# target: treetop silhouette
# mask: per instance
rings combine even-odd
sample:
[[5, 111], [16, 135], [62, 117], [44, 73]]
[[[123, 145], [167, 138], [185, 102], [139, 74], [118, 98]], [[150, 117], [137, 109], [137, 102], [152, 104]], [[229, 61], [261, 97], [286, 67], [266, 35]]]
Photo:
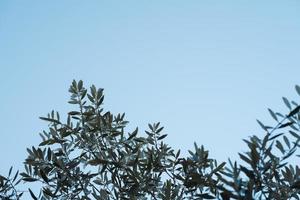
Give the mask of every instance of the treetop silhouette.
[[[7, 176], [0, 175], [0, 198], [5, 199], [22, 199], [24, 193], [28, 193], [34, 200], [41, 199], [73, 199], [84, 200], [95, 199], [99, 200], [118, 199], [161, 199], [165, 200], [182, 199], [236, 199], [240, 200], [263, 199], [300, 199], [300, 170], [298, 166], [292, 165], [290, 161], [298, 157], [297, 153], [300, 139], [299, 131], [300, 127], [300, 106], [295, 102], [284, 97], [283, 100], [289, 111], [286, 115], [267, 109], [275, 122], [274, 125], [268, 126], [259, 121], [257, 121], [265, 133], [263, 137], [252, 136], [243, 141], [248, 145], [244, 152], [239, 153], [240, 161], [219, 162], [209, 156], [209, 152], [202, 146], [194, 145], [194, 150], [188, 150], [189, 156], [181, 156], [180, 150], [175, 150], [164, 142], [166, 136], [160, 123], [149, 124], [149, 129], [140, 135], [138, 128], [128, 133], [125, 128], [128, 123], [125, 118], [125, 114], [113, 114], [103, 108], [104, 95], [102, 89], [97, 89], [93, 84], [89, 90], [84, 87], [83, 82], [74, 80], [69, 89], [71, 95], [69, 103], [77, 107], [68, 113], [66, 120], [62, 120], [58, 112], [53, 111], [41, 119], [48, 123], [48, 128], [39, 134], [42, 140], [40, 144], [27, 149], [28, 155], [24, 162], [25, 169], [20, 173], [14, 173], [11, 167]], [[30, 182], [37, 182], [40, 188], [40, 193], [35, 193], [32, 188], [22, 192], [18, 188], [21, 181], [30, 186]], [[300, 96], [300, 87], [296, 85], [296, 91]]]

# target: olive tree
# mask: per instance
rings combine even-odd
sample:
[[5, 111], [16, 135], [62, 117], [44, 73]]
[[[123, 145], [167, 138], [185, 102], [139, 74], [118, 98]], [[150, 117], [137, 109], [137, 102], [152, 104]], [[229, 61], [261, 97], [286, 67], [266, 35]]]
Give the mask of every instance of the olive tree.
[[[18, 190], [18, 185], [21, 181], [30, 186], [30, 182], [37, 182], [41, 192], [35, 193], [30, 189], [26, 192], [34, 199], [46, 200], [51, 199], [73, 199], [84, 200], [95, 199], [99, 200], [118, 199], [161, 199], [165, 200], [182, 199], [237, 199], [241, 200], [260, 199], [300, 199], [300, 168], [291, 164], [291, 159], [296, 159], [300, 138], [299, 132], [300, 126], [300, 107], [296, 102], [283, 98], [285, 104], [289, 110], [288, 114], [284, 115], [269, 109], [270, 115], [275, 120], [274, 126], [267, 126], [258, 120], [259, 125], [265, 133], [263, 137], [253, 136], [243, 141], [247, 144], [245, 152], [239, 153], [240, 161], [218, 162], [214, 159], [209, 157], [208, 151], [195, 143], [194, 150], [188, 151], [189, 156], [182, 156], [179, 150], [174, 149], [164, 142], [166, 135], [160, 123], [149, 124], [149, 129], [142, 133], [137, 129], [128, 132], [126, 128], [127, 123], [124, 113], [115, 115], [103, 108], [103, 89], [97, 89], [93, 84], [89, 90], [85, 88], [82, 81], [73, 81], [69, 90], [71, 95], [69, 103], [74, 104], [75, 110], [68, 112], [65, 120], [61, 119], [58, 112], [53, 111], [41, 119], [48, 123], [48, 129], [39, 134], [42, 140], [39, 145], [27, 149], [28, 155], [24, 162], [25, 169], [21, 172], [13, 173], [11, 168], [7, 176], [0, 176], [0, 198], [5, 199], [21, 199], [24, 192]], [[296, 85], [296, 89], [300, 96], [300, 87]]]

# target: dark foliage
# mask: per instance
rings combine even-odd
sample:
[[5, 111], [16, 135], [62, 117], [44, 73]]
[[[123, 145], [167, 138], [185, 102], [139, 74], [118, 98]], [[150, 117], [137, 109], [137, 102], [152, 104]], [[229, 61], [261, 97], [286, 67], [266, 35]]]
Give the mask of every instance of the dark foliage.
[[[290, 110], [286, 116], [269, 109], [270, 115], [276, 122], [274, 127], [264, 125], [261, 121], [257, 121], [266, 134], [261, 138], [254, 136], [244, 140], [247, 145], [247, 150], [239, 155], [241, 159], [240, 163], [231, 161], [219, 163], [214, 159], [210, 158], [207, 150], [194, 144], [194, 150], [189, 152], [190, 156], [184, 158], [180, 154], [180, 150], [176, 151], [163, 141], [166, 136], [160, 123], [149, 124], [149, 128], [143, 135], [139, 134], [138, 128], [129, 133], [124, 132], [126, 125], [125, 114], [119, 114], [115, 115], [103, 109], [102, 104], [104, 99], [103, 90], [92, 86], [89, 92], [83, 85], [82, 81], [73, 81], [69, 91], [71, 95], [69, 103], [77, 105], [78, 109], [68, 113], [66, 122], [62, 121], [58, 113], [53, 111], [41, 119], [49, 123], [49, 129], [40, 134], [42, 141], [38, 147], [27, 148], [28, 156], [24, 162], [25, 170], [21, 173], [17, 172], [12, 175], [12, 167], [7, 177], [0, 176], [0, 198], [5, 199], [20, 199], [23, 193], [17, 189], [19, 182], [38, 182], [40, 186], [40, 193], [36, 194], [30, 190], [26, 191], [33, 199], [79, 199], [83, 200], [94, 199], [100, 200], [117, 199], [161, 199], [165, 200], [182, 199], [237, 199], [241, 200], [262, 199], [300, 199], [300, 167], [292, 165], [290, 161], [294, 158], [299, 145], [300, 137], [299, 133], [300, 123], [299, 105], [295, 102], [283, 98], [285, 104]], [[300, 96], [300, 87], [296, 86], [296, 89]]]

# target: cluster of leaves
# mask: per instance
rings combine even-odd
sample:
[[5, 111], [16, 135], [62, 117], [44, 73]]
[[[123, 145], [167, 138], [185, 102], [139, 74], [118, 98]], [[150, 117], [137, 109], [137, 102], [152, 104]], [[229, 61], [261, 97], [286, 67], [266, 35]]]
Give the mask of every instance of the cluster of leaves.
[[[37, 195], [29, 189], [28, 193], [34, 200], [61, 199], [69, 200], [73, 199], [84, 200], [95, 199], [99, 200], [118, 199], [161, 199], [165, 200], [182, 199], [237, 199], [241, 200], [260, 199], [287, 199], [292, 198], [299, 199], [300, 183], [300, 168], [289, 164], [288, 160], [296, 153], [300, 139], [299, 131], [300, 127], [300, 107], [294, 102], [290, 102], [284, 97], [284, 102], [290, 110], [287, 116], [268, 110], [277, 123], [275, 127], [266, 126], [259, 121], [260, 125], [266, 133], [262, 138], [254, 136], [245, 141], [248, 147], [248, 151], [239, 154], [242, 162], [241, 164], [232, 161], [219, 163], [214, 159], [210, 158], [207, 150], [194, 144], [194, 150], [189, 152], [189, 156], [183, 158], [180, 154], [180, 150], [176, 151], [167, 145], [164, 140], [167, 135], [163, 133], [163, 128], [159, 123], [149, 124], [149, 128], [143, 135], [139, 134], [138, 128], [127, 134], [125, 128], [128, 123], [125, 119], [125, 114], [113, 114], [103, 110], [102, 106], [104, 98], [103, 89], [92, 86], [89, 91], [84, 87], [82, 81], [73, 81], [69, 90], [71, 97], [69, 103], [77, 105], [77, 109], [68, 113], [66, 122], [61, 121], [59, 113], [53, 111], [46, 116], [41, 118], [49, 123], [49, 129], [40, 133], [42, 140], [39, 146], [28, 148], [28, 156], [25, 161], [25, 171], [20, 174], [21, 178], [18, 179], [18, 172], [11, 178], [11, 169], [8, 177], [0, 176], [0, 198], [5, 199], [20, 199], [23, 193], [14, 188], [21, 180], [25, 182], [37, 182], [40, 186], [40, 191]], [[300, 89], [297, 85], [296, 90], [300, 93]]]
[[[283, 97], [283, 101], [290, 111], [286, 116], [268, 109], [271, 116], [277, 123], [274, 127], [265, 125], [258, 120], [258, 123], [265, 132], [264, 137], [260, 138], [254, 135], [244, 141], [247, 145], [248, 149], [245, 153], [238, 153], [243, 164], [238, 164], [229, 160], [229, 165], [223, 173], [224, 176], [220, 177], [225, 186], [223, 194], [224, 198], [241, 199], [251, 200], [252, 199], [300, 199], [300, 169], [297, 165], [293, 166], [291, 163], [299, 146], [300, 138], [299, 129], [300, 131], [300, 107], [296, 102], [292, 101], [290, 102], [287, 98]], [[300, 87], [296, 85], [296, 91], [300, 96]]]
[[0, 175], [0, 198], [4, 200], [15, 199], [20, 199], [23, 194], [23, 192], [17, 191], [16, 186], [20, 183], [22, 179], [20, 178], [18, 178], [19, 172], [18, 170], [12, 177], [12, 172], [13, 168], [11, 167], [9, 170], [8, 176], [6, 177]]
[[42, 141], [39, 146], [27, 149], [29, 155], [25, 162], [25, 172], [20, 174], [25, 182], [41, 182], [41, 191], [39, 195], [29, 192], [33, 199], [132, 199], [179, 199], [196, 197], [201, 198], [215, 198], [218, 181], [216, 174], [221, 171], [225, 163], [218, 165], [216, 161], [208, 157], [208, 152], [195, 144], [195, 152], [190, 151], [191, 156], [187, 158], [180, 158], [180, 151], [176, 152], [163, 141], [167, 134], [162, 134], [163, 130], [159, 123], [149, 124], [149, 130], [145, 131], [145, 136], [139, 136], [137, 127], [133, 132], [126, 134], [125, 129], [127, 122], [124, 114], [113, 115], [109, 112], [105, 112], [101, 106], [104, 98], [102, 89], [98, 89], [93, 85], [89, 91], [83, 87], [82, 81], [73, 81], [69, 90], [71, 97], [69, 103], [78, 105], [78, 110], [69, 112], [66, 123], [62, 122], [58, 113], [52, 112], [46, 117], [40, 117], [49, 123], [49, 130], [40, 134]]

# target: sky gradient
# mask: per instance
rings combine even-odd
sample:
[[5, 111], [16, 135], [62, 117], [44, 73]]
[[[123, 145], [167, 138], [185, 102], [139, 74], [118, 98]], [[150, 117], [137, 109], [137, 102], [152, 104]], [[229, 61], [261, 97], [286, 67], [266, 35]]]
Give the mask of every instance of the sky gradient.
[[47, 124], [37, 118], [43, 116], [53, 109], [64, 114], [74, 108], [67, 103], [69, 97], [68, 88], [73, 79], [82, 79], [86, 86], [94, 84], [105, 89], [104, 108], [114, 113], [125, 112], [130, 123], [128, 132], [138, 126], [141, 131], [146, 129], [147, 124], [160, 121], [169, 135], [165, 141], [175, 148], [185, 150], [193, 148], [194, 141], [205, 146], [213, 157], [225, 162], [228, 157], [237, 158], [237, 153], [247, 146], [241, 140], [253, 134], [263, 135], [255, 120], [259, 119], [272, 125], [273, 122], [267, 111], [269, 107], [276, 111], [288, 112], [281, 100], [282, 95], [299, 102], [299, 98], [294, 90], [294, 84], [300, 84], [300, 1], [292, 1], [136, 1], [27, 1], [2, 0], [0, 4], [0, 112], [1, 137], [0, 144], [0, 174], [6, 174], [11, 165], [23, 170], [22, 162], [26, 156], [26, 147], [39, 144], [40, 140], [38, 133], [47, 128]]

